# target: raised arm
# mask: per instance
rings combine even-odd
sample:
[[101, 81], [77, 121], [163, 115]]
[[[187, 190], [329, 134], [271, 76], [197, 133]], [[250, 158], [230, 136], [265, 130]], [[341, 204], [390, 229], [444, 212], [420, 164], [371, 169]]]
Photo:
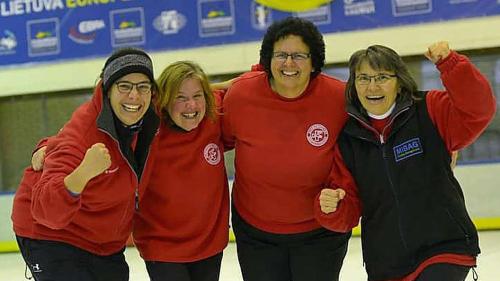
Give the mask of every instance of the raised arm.
[[468, 58], [453, 51], [449, 47], [447, 42], [438, 42], [430, 46], [425, 54], [429, 60], [435, 63], [441, 74], [441, 78], [446, 90], [444, 91], [433, 90], [426, 96], [429, 114], [450, 152], [461, 149], [473, 142], [484, 130], [493, 118], [496, 108], [496, 104], [493, 92], [489, 83], [484, 75], [470, 62]]

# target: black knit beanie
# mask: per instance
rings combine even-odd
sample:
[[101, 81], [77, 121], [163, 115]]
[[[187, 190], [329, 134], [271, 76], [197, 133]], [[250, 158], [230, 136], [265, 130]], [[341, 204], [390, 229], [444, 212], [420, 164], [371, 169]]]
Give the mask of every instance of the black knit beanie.
[[103, 89], [103, 93], [106, 94], [116, 80], [130, 73], [144, 73], [154, 84], [154, 75], [152, 61], [148, 54], [141, 50], [136, 48], [123, 48], [116, 51], [107, 59], [101, 74]]

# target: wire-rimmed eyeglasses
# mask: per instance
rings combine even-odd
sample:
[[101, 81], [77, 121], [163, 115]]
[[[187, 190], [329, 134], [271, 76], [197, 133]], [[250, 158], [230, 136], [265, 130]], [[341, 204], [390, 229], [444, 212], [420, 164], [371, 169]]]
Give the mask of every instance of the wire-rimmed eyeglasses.
[[289, 56], [294, 61], [303, 61], [308, 59], [311, 55], [310, 53], [294, 52], [295, 53], [279, 52], [273, 52], [273, 57], [275, 60], [283, 62], [287, 60]]
[[134, 83], [127, 81], [120, 81], [115, 83], [119, 92], [122, 94], [130, 94], [130, 93], [133, 89], [135, 87], [138, 93], [143, 95], [151, 93], [152, 86], [152, 82], [144, 82]]
[[374, 80], [375, 84], [379, 85], [384, 84], [390, 80], [392, 78], [397, 77], [397, 75], [393, 74], [387, 74], [369, 75], [361, 74], [356, 77], [356, 82], [360, 85], [367, 85], [371, 83], [372, 79]]

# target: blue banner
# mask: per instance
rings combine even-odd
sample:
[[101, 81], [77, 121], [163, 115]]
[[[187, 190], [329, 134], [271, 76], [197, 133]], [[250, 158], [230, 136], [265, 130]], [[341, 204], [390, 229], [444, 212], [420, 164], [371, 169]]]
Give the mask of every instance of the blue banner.
[[500, 14], [500, 0], [396, 0], [386, 1], [364, 0], [337, 0], [313, 10], [297, 13], [282, 12], [261, 5], [252, 0], [0, 0], [0, 66], [107, 56], [116, 48], [127, 46], [135, 46], [150, 51], [161, 51], [253, 41], [260, 41], [267, 27], [274, 21], [292, 15], [302, 17], [313, 21], [323, 33], [330, 33], [464, 18], [496, 15]]

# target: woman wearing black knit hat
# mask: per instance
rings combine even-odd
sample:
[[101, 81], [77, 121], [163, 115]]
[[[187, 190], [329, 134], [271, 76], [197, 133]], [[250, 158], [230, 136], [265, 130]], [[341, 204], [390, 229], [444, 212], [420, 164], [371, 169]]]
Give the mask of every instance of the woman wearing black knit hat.
[[28, 168], [15, 198], [12, 217], [14, 228], [22, 254], [36, 281], [51, 280], [128, 280], [129, 272], [123, 253], [126, 242], [131, 233], [133, 213], [140, 208], [138, 201], [150, 172], [149, 156], [154, 150], [159, 123], [159, 119], [150, 102], [157, 90], [150, 57], [142, 50], [129, 48], [116, 51], [107, 60], [91, 100], [79, 107], [59, 133], [40, 145], [47, 145], [43, 172], [36, 172]]

